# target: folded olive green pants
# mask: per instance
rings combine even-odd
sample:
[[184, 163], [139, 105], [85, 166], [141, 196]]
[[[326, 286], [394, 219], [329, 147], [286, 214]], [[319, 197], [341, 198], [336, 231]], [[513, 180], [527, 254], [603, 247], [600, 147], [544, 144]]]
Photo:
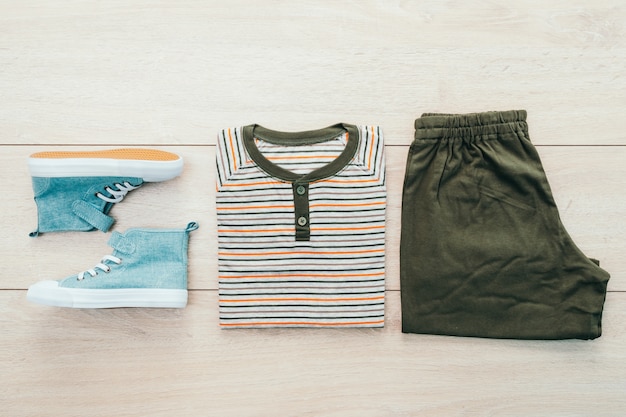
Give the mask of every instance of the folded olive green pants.
[[457, 115], [425, 114], [415, 122], [415, 137], [408, 155], [403, 193], [400, 260], [401, 272], [402, 332], [501, 338], [537, 339], [594, 338], [601, 336], [601, 318], [609, 274], [579, 250], [562, 225], [546, 176], [535, 148], [529, 140], [525, 110]]

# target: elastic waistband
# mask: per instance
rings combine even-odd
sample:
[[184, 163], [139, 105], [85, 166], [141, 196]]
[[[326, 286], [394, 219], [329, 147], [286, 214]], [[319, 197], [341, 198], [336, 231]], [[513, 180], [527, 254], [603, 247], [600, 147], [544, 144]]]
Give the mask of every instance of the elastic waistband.
[[419, 118], [415, 120], [415, 139], [467, 139], [471, 138], [480, 139], [498, 138], [509, 136], [517, 136], [520, 131], [527, 135], [526, 110], [511, 110], [509, 111], [495, 111], [478, 113], [458, 114], [425, 113]]

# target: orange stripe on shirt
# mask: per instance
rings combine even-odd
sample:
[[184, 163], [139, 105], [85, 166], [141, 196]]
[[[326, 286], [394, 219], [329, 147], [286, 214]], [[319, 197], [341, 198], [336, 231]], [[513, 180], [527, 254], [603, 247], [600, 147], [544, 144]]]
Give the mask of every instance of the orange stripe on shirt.
[[268, 185], [274, 185], [284, 183], [280, 181], [259, 181], [261, 182], [257, 182], [237, 183], [230, 183], [224, 184], [225, 186], [234, 187], [245, 187], [249, 186]]
[[218, 252], [219, 255], [224, 256], [255, 256], [278, 255], [287, 255], [316, 254], [326, 254], [343, 255], [350, 254], [373, 253], [382, 253], [385, 251], [381, 249], [368, 249], [370, 250], [346, 251], [288, 251], [266, 252], [256, 252], [252, 253], [248, 252], [243, 253], [225, 252]]
[[228, 133], [230, 144], [231, 152], [232, 156], [233, 172], [236, 171], [237, 167], [235, 153], [235, 148], [233, 144], [233, 139], [231, 134], [231, 130], [229, 127], [228, 132]]
[[264, 326], [334, 326], [344, 326], [367, 325], [374, 325], [383, 324], [385, 320], [379, 320], [375, 321], [366, 321], [344, 322], [319, 322], [297, 321], [287, 321], [265, 322], [255, 322], [233, 323], [220, 323], [221, 326], [228, 327], [241, 327]]
[[[296, 229], [292, 227], [292, 228], [263, 229], [218, 229], [218, 233], [260, 233], [283, 232], [292, 232]], [[310, 231], [347, 231], [364, 230], [379, 229], [383, 229], [386, 227], [383, 225], [376, 226], [356, 227], [312, 227]]]
[[348, 301], [372, 301], [377, 300], [384, 299], [384, 296], [378, 296], [376, 297], [337, 298], [330, 299], [326, 298], [303, 297], [283, 298], [262, 298], [240, 299], [233, 300], [231, 299], [220, 299], [220, 303], [235, 303], [258, 302], [264, 302], [287, 301], [314, 301], [325, 302]]
[[226, 206], [228, 207], [221, 206], [218, 202], [217, 206], [217, 210], [238, 210], [259, 209], [266, 209], [291, 208], [291, 209], [295, 206], [291, 205], [287, 205], [265, 206]]
[[371, 170], [371, 164], [374, 146], [374, 128], [372, 125], [371, 130], [371, 132], [372, 138], [368, 162], [368, 169]]
[[294, 232], [295, 228], [291, 227], [293, 228], [288, 228], [266, 229], [218, 229], [218, 233], [260, 233], [283, 232]]
[[324, 277], [328, 278], [341, 277], [363, 277], [380, 276], [384, 276], [384, 273], [369, 273], [351, 274], [347, 273], [329, 274], [294, 274], [286, 273], [284, 274], [266, 274], [244, 275], [219, 275], [219, 279], [250, 279], [261, 278], [276, 279], [296, 277], [313, 277], [317, 278]]

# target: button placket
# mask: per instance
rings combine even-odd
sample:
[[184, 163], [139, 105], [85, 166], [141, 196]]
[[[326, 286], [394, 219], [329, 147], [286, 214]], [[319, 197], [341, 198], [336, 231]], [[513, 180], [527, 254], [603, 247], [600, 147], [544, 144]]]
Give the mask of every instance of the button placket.
[[309, 183], [302, 183], [294, 182], [292, 186], [294, 202], [294, 214], [296, 235], [295, 237], [296, 241], [306, 241], [310, 240], [310, 229], [309, 206]]

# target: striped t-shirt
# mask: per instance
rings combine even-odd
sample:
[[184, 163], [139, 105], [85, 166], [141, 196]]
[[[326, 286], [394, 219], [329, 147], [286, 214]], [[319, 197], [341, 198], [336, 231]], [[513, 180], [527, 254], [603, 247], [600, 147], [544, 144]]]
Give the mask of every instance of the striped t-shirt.
[[385, 273], [385, 221], [386, 193], [383, 136], [380, 127], [340, 124], [319, 130], [293, 133], [273, 131], [256, 125], [226, 129], [219, 132], [217, 146], [217, 211], [219, 254], [219, 301], [220, 323], [223, 328], [254, 327], [382, 327], [384, 323]]

